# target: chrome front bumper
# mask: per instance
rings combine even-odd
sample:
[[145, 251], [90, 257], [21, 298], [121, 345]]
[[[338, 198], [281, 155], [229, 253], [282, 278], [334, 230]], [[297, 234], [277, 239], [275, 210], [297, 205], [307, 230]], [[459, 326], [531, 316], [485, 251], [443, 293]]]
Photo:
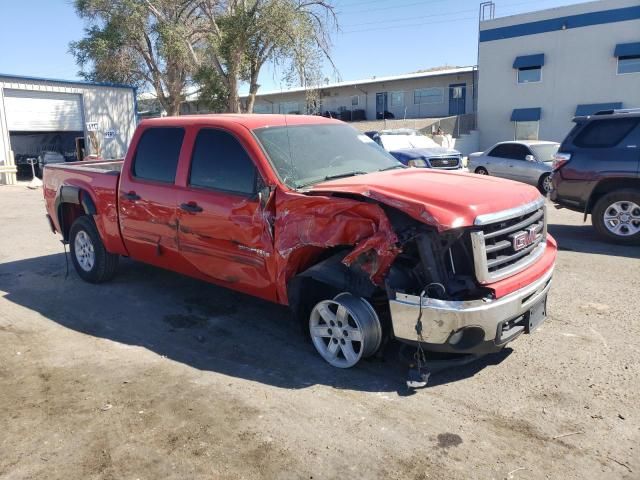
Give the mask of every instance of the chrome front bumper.
[[[441, 345], [446, 350], [473, 350], [473, 346], [468, 342], [464, 345], [458, 345], [459, 339], [463, 337], [459, 332], [473, 332], [472, 339], [477, 344], [489, 342], [500, 348], [515, 338], [526, 329], [524, 322], [527, 312], [544, 299], [550, 288], [553, 272], [553, 267], [533, 283], [502, 298], [495, 300], [447, 301], [422, 297], [422, 307], [423, 343], [436, 346]], [[417, 342], [416, 324], [420, 307], [420, 296], [395, 293], [395, 297], [389, 300], [394, 335], [399, 341]]]

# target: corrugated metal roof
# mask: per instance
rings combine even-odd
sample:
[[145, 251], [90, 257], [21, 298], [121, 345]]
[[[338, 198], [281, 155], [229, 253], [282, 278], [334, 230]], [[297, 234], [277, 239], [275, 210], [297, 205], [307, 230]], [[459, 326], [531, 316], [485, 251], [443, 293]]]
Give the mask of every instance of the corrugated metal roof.
[[106, 82], [94, 82], [79, 80], [70, 80], [49, 78], [30, 76], [7, 74], [0, 73], [0, 80], [5, 79], [11, 79], [21, 81], [30, 81], [49, 82], [67, 84], [82, 86], [94, 86], [118, 88], [134, 89], [134, 86], [130, 85]]

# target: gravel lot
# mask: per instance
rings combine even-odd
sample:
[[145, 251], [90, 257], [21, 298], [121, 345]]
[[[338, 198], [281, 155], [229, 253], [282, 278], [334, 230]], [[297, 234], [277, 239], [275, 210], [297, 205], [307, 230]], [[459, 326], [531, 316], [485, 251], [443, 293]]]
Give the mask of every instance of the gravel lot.
[[47, 229], [41, 192], [20, 186], [0, 187], [0, 401], [0, 479], [312, 478], [531, 479], [640, 479], [640, 247], [619, 247], [601, 243], [579, 214], [550, 208], [550, 229], [562, 247], [549, 303], [550, 317], [533, 335], [521, 337], [501, 353], [433, 376], [430, 387], [409, 396], [403, 387], [406, 369], [395, 350], [346, 372], [326, 365], [292, 325], [287, 309], [127, 260], [113, 282], [99, 286], [83, 283], [72, 270], [66, 278], [61, 242]]

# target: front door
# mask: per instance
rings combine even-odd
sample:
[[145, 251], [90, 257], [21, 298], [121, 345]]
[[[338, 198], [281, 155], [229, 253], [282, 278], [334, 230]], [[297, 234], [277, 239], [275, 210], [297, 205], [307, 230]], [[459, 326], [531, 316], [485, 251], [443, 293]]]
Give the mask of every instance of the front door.
[[384, 119], [385, 113], [388, 109], [387, 96], [387, 92], [383, 92], [379, 93], [376, 93], [376, 119]]
[[530, 175], [533, 169], [535, 169], [536, 163], [532, 162], [526, 160], [527, 155], [532, 155], [532, 154], [528, 147], [524, 145], [515, 143], [511, 145], [508, 162], [507, 177], [511, 179], [523, 182], [530, 183], [529, 175]]
[[209, 128], [203, 128], [196, 134], [188, 177], [184, 186], [179, 188], [177, 196], [177, 206], [179, 226], [178, 238], [180, 254], [200, 275], [218, 284], [270, 300], [275, 300], [275, 284], [271, 268], [273, 261], [273, 242], [270, 232], [270, 225], [262, 213], [263, 208], [257, 194], [257, 185], [261, 183], [254, 163], [235, 135], [225, 130]]
[[177, 255], [176, 212], [176, 192], [174, 183], [185, 130], [175, 127], [149, 127], [143, 131], [139, 139], [130, 170], [123, 172], [120, 180], [118, 206], [121, 232], [127, 251], [131, 257], [145, 262], [161, 266], [168, 266]]
[[463, 84], [453, 84], [449, 85], [449, 115], [453, 116], [456, 115], [462, 115], [466, 113], [466, 84], [462, 83]]

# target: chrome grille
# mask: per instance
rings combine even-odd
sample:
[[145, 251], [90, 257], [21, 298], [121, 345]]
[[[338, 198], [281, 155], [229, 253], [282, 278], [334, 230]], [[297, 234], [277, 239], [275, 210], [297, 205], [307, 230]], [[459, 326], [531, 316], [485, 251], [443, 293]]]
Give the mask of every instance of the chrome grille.
[[458, 168], [460, 161], [459, 157], [452, 156], [454, 157], [441, 157], [429, 158], [428, 160], [432, 168]]
[[523, 270], [542, 256], [546, 247], [547, 228], [546, 223], [546, 208], [543, 197], [541, 199], [526, 205], [498, 213], [479, 216], [474, 223], [481, 229], [471, 232], [471, 238], [473, 250], [476, 276], [480, 283], [491, 283], [515, 274]]

